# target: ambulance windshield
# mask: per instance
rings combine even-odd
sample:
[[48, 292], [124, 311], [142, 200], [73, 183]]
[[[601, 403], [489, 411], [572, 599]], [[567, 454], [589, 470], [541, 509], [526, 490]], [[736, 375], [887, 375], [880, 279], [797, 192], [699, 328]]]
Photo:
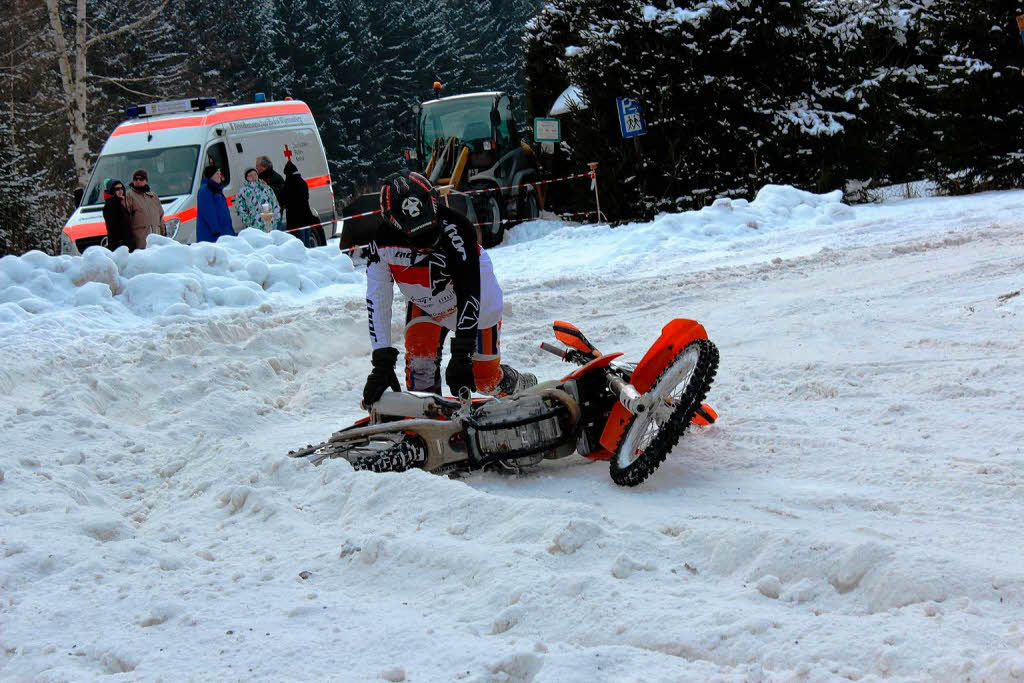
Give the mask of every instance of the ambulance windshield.
[[103, 192], [106, 181], [113, 178], [121, 181], [127, 187], [131, 185], [133, 172], [142, 168], [147, 172], [150, 189], [162, 198], [167, 197], [191, 194], [196, 173], [200, 147], [195, 145], [103, 155], [97, 160], [89, 186], [86, 191], [82, 202], [82, 206], [99, 205], [103, 204]]

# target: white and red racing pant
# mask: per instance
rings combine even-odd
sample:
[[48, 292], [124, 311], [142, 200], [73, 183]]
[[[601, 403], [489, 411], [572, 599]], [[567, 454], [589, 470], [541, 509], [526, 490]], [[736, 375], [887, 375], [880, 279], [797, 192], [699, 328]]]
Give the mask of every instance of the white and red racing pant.
[[[441, 393], [441, 358], [444, 342], [449, 330], [413, 303], [408, 303], [406, 313], [405, 340], [405, 366], [406, 386], [409, 390]], [[474, 376], [477, 391], [495, 396], [497, 388], [503, 377], [503, 371], [500, 364], [500, 334], [501, 320], [497, 324], [477, 331], [476, 348], [472, 356]]]

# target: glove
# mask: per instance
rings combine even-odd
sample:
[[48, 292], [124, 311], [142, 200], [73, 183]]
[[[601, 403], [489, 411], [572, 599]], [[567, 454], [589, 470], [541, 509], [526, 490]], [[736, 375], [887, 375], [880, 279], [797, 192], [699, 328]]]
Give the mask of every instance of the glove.
[[476, 389], [473, 371], [472, 354], [475, 349], [476, 343], [475, 338], [453, 338], [450, 345], [451, 357], [446, 369], [445, 378], [449, 389], [454, 396], [461, 397], [461, 389], [466, 388], [471, 393]]
[[363, 399], [362, 404], [364, 408], [368, 409], [370, 405], [379, 401], [388, 387], [399, 392], [401, 388], [395, 370], [398, 353], [397, 349], [390, 347], [375, 349], [372, 353], [371, 360], [373, 368], [367, 379], [363, 392]]

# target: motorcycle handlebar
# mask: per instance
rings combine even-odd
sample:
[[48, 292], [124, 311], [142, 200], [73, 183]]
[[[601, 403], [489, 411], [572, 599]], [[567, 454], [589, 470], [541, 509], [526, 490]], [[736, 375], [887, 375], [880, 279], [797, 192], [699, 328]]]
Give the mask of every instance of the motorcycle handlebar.
[[563, 348], [541, 341], [540, 346], [541, 349], [558, 356], [565, 362], [572, 363], [579, 365], [586, 365], [595, 356], [586, 354], [574, 349], [568, 348]]
[[541, 349], [559, 357], [564, 360], [566, 359], [566, 349], [562, 349], [546, 342], [541, 342], [540, 347]]

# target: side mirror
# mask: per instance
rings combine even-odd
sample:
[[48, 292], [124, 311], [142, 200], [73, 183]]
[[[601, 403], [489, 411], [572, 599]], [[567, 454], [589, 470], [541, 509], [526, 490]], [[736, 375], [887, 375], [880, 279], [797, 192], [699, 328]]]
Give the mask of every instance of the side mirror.
[[74, 190], [74, 205], [76, 208], [81, 205], [82, 200], [84, 196], [84, 188], [79, 187]]

